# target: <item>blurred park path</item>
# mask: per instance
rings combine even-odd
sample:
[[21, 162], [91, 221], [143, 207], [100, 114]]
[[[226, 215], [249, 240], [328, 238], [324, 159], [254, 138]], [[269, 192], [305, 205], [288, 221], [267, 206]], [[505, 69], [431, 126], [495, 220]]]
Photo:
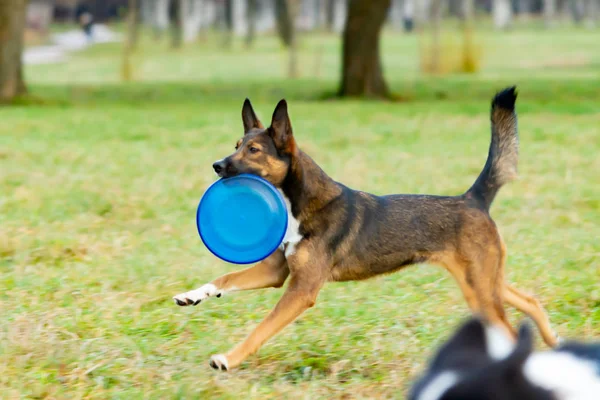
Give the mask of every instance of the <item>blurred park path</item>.
[[69, 53], [82, 50], [95, 44], [117, 42], [121, 40], [120, 35], [111, 30], [108, 26], [102, 24], [98, 24], [93, 26], [93, 39], [89, 40], [81, 29], [75, 29], [64, 32], [52, 34], [50, 38], [51, 45], [37, 46], [26, 49], [23, 55], [23, 60], [25, 64], [44, 64], [64, 62], [68, 57]]

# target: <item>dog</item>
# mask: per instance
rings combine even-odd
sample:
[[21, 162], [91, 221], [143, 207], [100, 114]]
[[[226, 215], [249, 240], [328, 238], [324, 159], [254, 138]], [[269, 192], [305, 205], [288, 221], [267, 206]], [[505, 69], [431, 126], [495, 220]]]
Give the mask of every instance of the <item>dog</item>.
[[319, 291], [326, 282], [361, 280], [397, 271], [409, 265], [423, 263], [437, 264], [447, 269], [457, 282], [471, 310], [481, 314], [488, 320], [501, 326], [515, 338], [516, 333], [506, 318], [503, 300], [534, 318], [548, 346], [557, 344], [544, 309], [536, 299], [514, 288], [504, 281], [504, 267], [506, 260], [506, 247], [489, 213], [489, 208], [500, 187], [516, 176], [518, 152], [517, 118], [515, 112], [516, 90], [512, 87], [500, 92], [493, 98], [491, 112], [492, 133], [487, 162], [471, 189], [459, 196], [403, 195], [378, 196], [351, 189], [333, 180], [297, 145], [290, 120], [286, 100], [281, 100], [275, 108], [270, 126], [266, 129], [256, 115], [249, 100], [245, 100], [242, 109], [244, 135], [236, 144], [234, 153], [214, 163], [213, 168], [219, 177], [226, 178], [245, 173], [254, 174], [267, 180], [282, 192], [288, 204], [289, 218], [287, 233], [280, 248], [264, 260], [249, 268], [224, 275], [197, 289], [174, 296], [175, 303], [180, 306], [196, 305], [209, 297], [219, 297], [226, 292], [274, 287], [279, 289], [289, 277], [289, 284], [275, 308], [243, 342], [224, 354], [212, 356], [209, 363], [214, 369], [228, 370], [236, 367], [270, 338], [315, 304]]
[[575, 342], [566, 342], [554, 350], [545, 352], [532, 352], [532, 334], [528, 324], [522, 324], [516, 345], [497, 327], [485, 324], [480, 318], [472, 318], [461, 326], [449, 340], [441, 346], [423, 377], [414, 384], [409, 397], [410, 400], [597, 400], [600, 396], [600, 344], [587, 344]]

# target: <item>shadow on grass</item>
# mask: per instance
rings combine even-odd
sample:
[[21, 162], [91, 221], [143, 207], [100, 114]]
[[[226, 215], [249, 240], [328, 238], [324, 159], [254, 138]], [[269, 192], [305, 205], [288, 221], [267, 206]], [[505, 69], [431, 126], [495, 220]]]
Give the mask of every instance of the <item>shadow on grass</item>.
[[[154, 82], [148, 83], [81, 85], [31, 85], [30, 95], [15, 101], [16, 106], [68, 107], [89, 106], [124, 106], [145, 107], [185, 105], [189, 106], [219, 103], [241, 103], [246, 96], [257, 102], [275, 102], [284, 97], [289, 101], [306, 102], [382, 101], [363, 99], [343, 99], [335, 96], [336, 90], [334, 83], [315, 80], [282, 80], [269, 82], [243, 83]], [[597, 104], [599, 97], [597, 89], [600, 85], [600, 79], [549, 80], [545, 79], [531, 79], [525, 82], [506, 82], [495, 80], [482, 80], [474, 81], [468, 78], [439, 79], [432, 78], [401, 82], [391, 82], [391, 86], [396, 99], [395, 103], [428, 102], [434, 103], [467, 104], [475, 104], [480, 112], [481, 102], [489, 102], [495, 92], [507, 86], [516, 84], [521, 95], [524, 108], [538, 111], [576, 113], [594, 113], [598, 111]]]

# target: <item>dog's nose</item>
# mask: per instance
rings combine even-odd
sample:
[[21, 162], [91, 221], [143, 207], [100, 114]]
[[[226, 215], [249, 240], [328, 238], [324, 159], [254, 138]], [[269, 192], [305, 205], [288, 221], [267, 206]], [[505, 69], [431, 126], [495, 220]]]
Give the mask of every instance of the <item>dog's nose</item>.
[[216, 161], [212, 166], [215, 172], [218, 174], [224, 169], [223, 162], [221, 161]]

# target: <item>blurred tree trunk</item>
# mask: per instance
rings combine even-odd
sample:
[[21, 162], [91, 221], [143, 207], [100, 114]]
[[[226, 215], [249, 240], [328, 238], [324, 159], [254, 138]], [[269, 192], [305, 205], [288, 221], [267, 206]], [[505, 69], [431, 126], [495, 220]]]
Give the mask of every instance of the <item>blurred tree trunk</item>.
[[403, 19], [404, 31], [408, 33], [413, 31], [415, 22], [415, 13], [416, 9], [415, 4], [415, 0], [404, 0], [402, 14], [403, 12]]
[[312, 30], [317, 30], [323, 28], [322, 12], [321, 14], [322, 9], [321, 5], [322, 1], [320, 0], [313, 0], [308, 3], [310, 12], [310, 19], [313, 21], [311, 27]]
[[214, 23], [215, 15], [215, 5], [213, 0], [198, 0], [199, 4], [200, 28], [199, 26], [198, 37], [200, 42], [205, 42], [207, 39], [207, 34], [211, 27]]
[[429, 21], [430, 13], [431, 0], [414, 0], [415, 10], [415, 17], [417, 24], [422, 26]]
[[587, 0], [587, 8], [586, 12], [588, 19], [588, 26], [591, 28], [595, 28], [598, 23], [598, 20], [600, 16], [600, 0]]
[[25, 83], [23, 68], [23, 66], [22, 53], [21, 56], [18, 61], [18, 67], [17, 83], [18, 87], [17, 88], [17, 92], [19, 95], [26, 94], [27, 92], [27, 87]]
[[169, 11], [168, 9], [170, 23], [171, 37], [171, 48], [177, 48], [181, 47], [183, 40], [183, 34], [182, 11], [182, 5], [180, 0], [170, 0], [169, 5]]
[[144, 24], [152, 23], [153, 19], [153, 6], [155, 2], [156, 1], [150, 0], [139, 0], [139, 21], [140, 21]]
[[505, 29], [511, 26], [512, 18], [512, 5], [510, 0], [493, 0], [493, 5], [492, 10], [494, 23], [497, 29]]
[[474, 39], [473, 40], [474, 32], [475, 4], [475, 0], [462, 0], [461, 15], [462, 19], [463, 41], [462, 71], [468, 73], [474, 73], [478, 68], [478, 64], [476, 55]]
[[169, 24], [169, 8], [170, 0], [147, 0], [152, 2], [153, 8], [154, 39], [158, 39], [157, 40], [161, 38], [164, 32]]
[[326, 9], [326, 3], [322, 0], [313, 0], [313, 6], [311, 7], [313, 11], [313, 17], [314, 21], [313, 30], [318, 30], [323, 31], [325, 27]]
[[461, 6], [460, 13], [463, 23], [467, 25], [471, 25], [473, 21], [475, 12], [475, 0], [462, 0]]
[[223, 14], [224, 30], [223, 45], [228, 48], [232, 46], [233, 40], [233, 33], [234, 23], [233, 18], [234, 20], [233, 0], [223, 0]]
[[296, 78], [298, 75], [298, 56], [297, 52], [298, 48], [298, 38], [296, 26], [296, 22], [300, 7], [300, 0], [286, 0], [287, 3], [288, 19], [290, 25], [289, 30], [290, 30], [289, 57], [288, 76], [291, 78]]
[[573, 19], [576, 24], [580, 24], [583, 20], [585, 15], [585, 1], [583, 0], [571, 0], [570, 6]]
[[525, 18], [529, 17], [532, 11], [533, 7], [533, 2], [530, 0], [520, 0], [516, 2], [517, 12], [521, 17], [525, 17]]
[[441, 33], [442, 11], [442, 0], [431, 0], [430, 8], [432, 40], [431, 59], [431, 73], [442, 73], [441, 56], [442, 51], [441, 44]]
[[343, 35], [342, 79], [339, 92], [339, 96], [364, 96], [386, 98], [390, 96], [388, 88], [383, 76], [379, 47], [381, 29], [386, 18], [392, 0], [349, 0], [348, 13]]
[[448, 15], [452, 17], [456, 17], [461, 18], [462, 8], [462, 0], [447, 0], [448, 5], [447, 6], [448, 11]]
[[26, 16], [27, 0], [11, 0], [13, 1], [0, 0], [0, 103], [5, 102], [9, 102], [17, 96], [26, 93], [26, 88], [23, 76], [22, 58], [24, 34]]
[[137, 23], [138, 15], [137, 0], [129, 0], [128, 4], [127, 25], [126, 40], [123, 49], [123, 56], [121, 74], [122, 80], [129, 81], [132, 79], [132, 69], [131, 56], [135, 49], [137, 42]]
[[403, 27], [403, 12], [404, 0], [392, 0], [390, 8], [389, 17], [390, 22], [393, 28], [400, 31]]
[[326, 3], [325, 9], [326, 15], [326, 28], [328, 32], [332, 32], [334, 30], [335, 14], [335, 0], [324, 0]]
[[570, 10], [570, 1], [572, 0], [556, 0], [557, 6], [557, 14], [561, 17], [568, 16], [570, 13], [569, 8]]
[[182, 26], [183, 32], [182, 37], [184, 42], [188, 42], [193, 41], [198, 38], [202, 23], [202, 13], [204, 4], [202, 0], [181, 0]]
[[275, 9], [277, 30], [280, 38], [285, 47], [289, 47], [292, 43], [293, 30], [292, 21], [290, 21], [290, 12], [289, 7], [288, 0], [275, 0]]
[[546, 27], [549, 28], [553, 27], [555, 25], [556, 11], [556, 0], [544, 0], [543, 5], [543, 12], [545, 24]]
[[258, 7], [258, 0], [247, 0], [246, 14], [248, 27], [247, 25], [246, 46], [248, 48], [252, 46], [254, 42], [256, 30], [256, 23]]
[[128, 46], [132, 52], [137, 48], [137, 44], [139, 35], [139, 15], [138, 0], [129, 0], [128, 5], [127, 28], [127, 40]]

